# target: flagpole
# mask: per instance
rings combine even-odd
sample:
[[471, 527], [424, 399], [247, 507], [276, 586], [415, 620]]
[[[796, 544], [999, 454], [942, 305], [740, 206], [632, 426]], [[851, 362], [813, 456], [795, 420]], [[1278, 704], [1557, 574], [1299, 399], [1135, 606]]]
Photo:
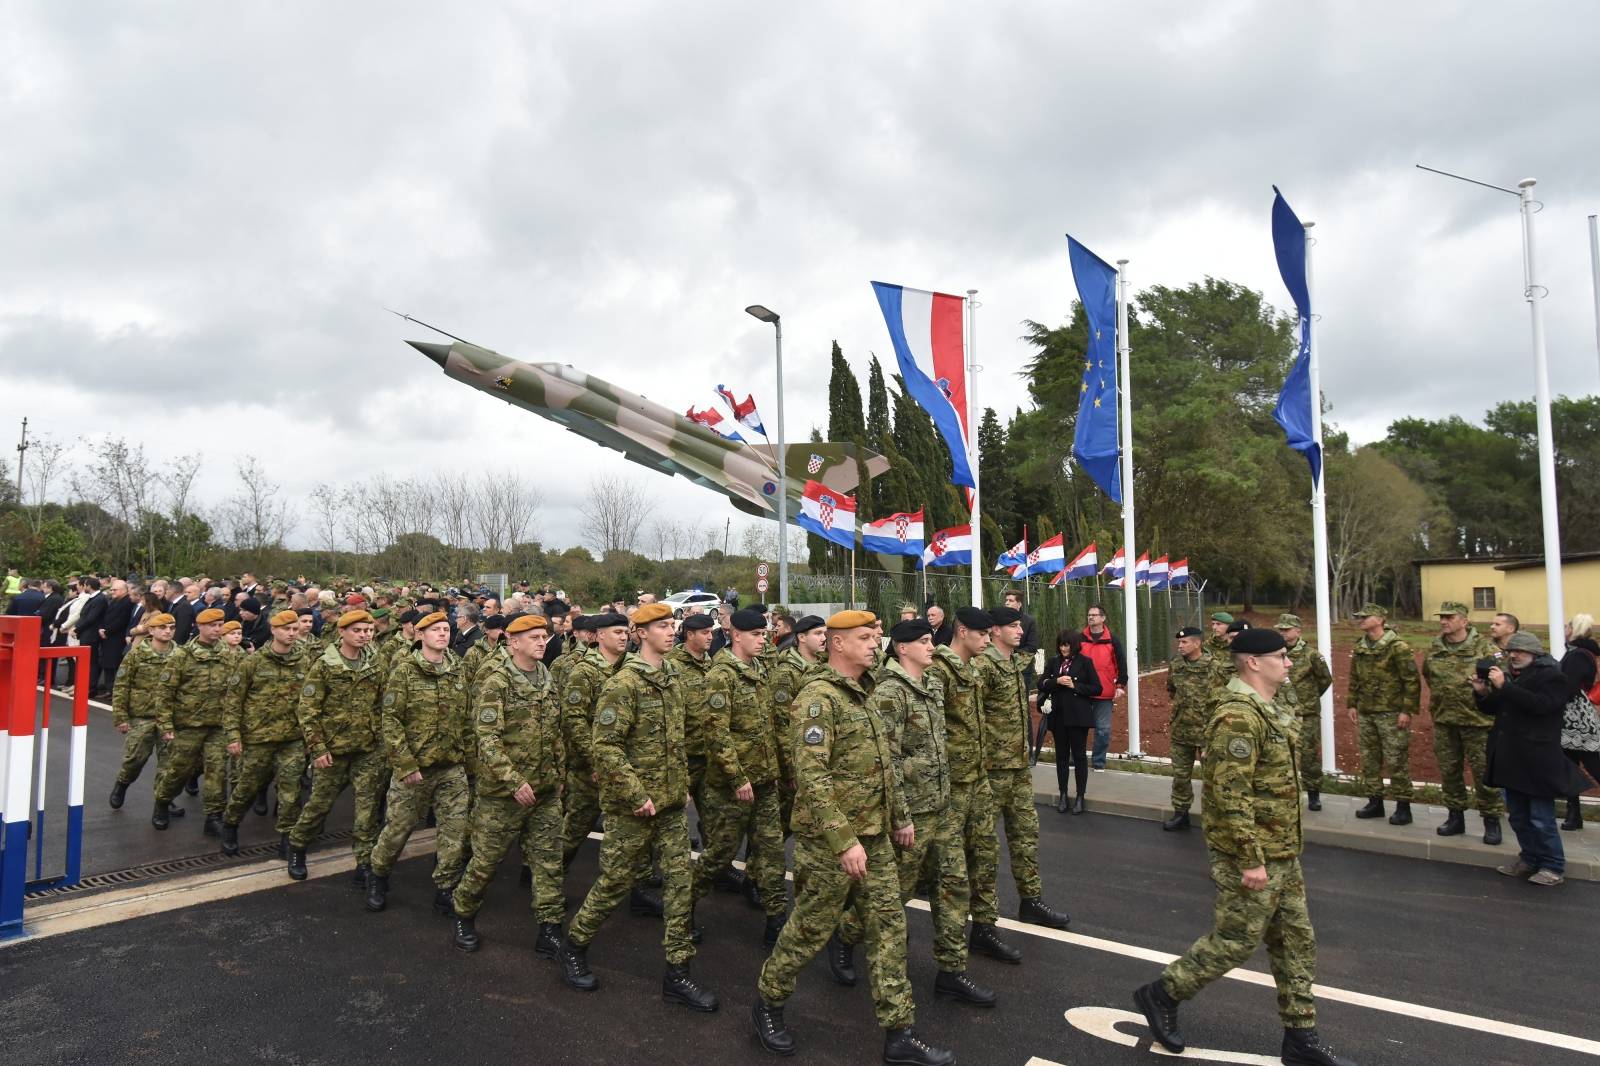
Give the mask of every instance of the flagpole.
[[[1323, 439], [1321, 411], [1320, 372], [1316, 334], [1315, 316], [1311, 316], [1308, 325], [1308, 359], [1312, 436], [1318, 454], [1323, 456], [1321, 476], [1315, 479], [1312, 493], [1314, 570], [1317, 628], [1317, 649], [1326, 663], [1333, 663], [1329, 568], [1329, 551], [1326, 521], [1326, 485], [1327, 458], [1322, 449]], [[1320, 696], [1320, 725], [1323, 771], [1330, 773], [1337, 772], [1334, 690], [1332, 686]], [[1314, 309], [1311, 230], [1315, 223], [1309, 222], [1303, 224], [1306, 232], [1305, 251], [1305, 269], [1308, 301]]]
[[855, 608], [856, 594], [856, 550], [854, 544], [852, 544], [850, 556], [851, 587], [850, 606], [851, 610]]
[[979, 451], [977, 392], [977, 375], [979, 367], [976, 361], [976, 309], [979, 305], [975, 298], [978, 290], [969, 288], [966, 292], [967, 326], [967, 344], [966, 348], [967, 370], [966, 394], [967, 404], [968, 447], [973, 485], [971, 490], [970, 529], [972, 555], [970, 597], [971, 606], [983, 607], [982, 583], [981, 514], [979, 489], [981, 458]]
[[1121, 467], [1125, 563], [1124, 580], [1124, 639], [1127, 664], [1128, 756], [1141, 757], [1140, 730], [1137, 606], [1137, 590], [1132, 571], [1137, 557], [1135, 546], [1134, 471], [1132, 454], [1131, 388], [1130, 365], [1131, 346], [1128, 335], [1127, 282], [1127, 259], [1117, 261], [1117, 335], [1119, 351], [1119, 388]]

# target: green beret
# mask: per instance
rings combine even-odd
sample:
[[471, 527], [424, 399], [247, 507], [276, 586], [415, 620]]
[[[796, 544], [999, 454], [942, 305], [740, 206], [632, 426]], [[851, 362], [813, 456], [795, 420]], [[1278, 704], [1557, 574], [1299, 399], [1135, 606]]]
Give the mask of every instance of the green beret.
[[1228, 611], [1216, 611], [1210, 617], [1210, 621], [1228, 624], [1234, 622], [1234, 617]]

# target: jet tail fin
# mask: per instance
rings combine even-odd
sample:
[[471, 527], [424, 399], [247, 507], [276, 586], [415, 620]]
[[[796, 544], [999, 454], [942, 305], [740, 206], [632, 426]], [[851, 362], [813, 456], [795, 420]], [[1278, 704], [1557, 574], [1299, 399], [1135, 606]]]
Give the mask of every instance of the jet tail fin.
[[862, 480], [858, 461], [864, 469], [866, 481], [888, 471], [889, 464], [886, 458], [870, 450], [852, 443], [818, 442], [803, 441], [788, 444], [786, 457], [787, 475], [801, 483], [807, 480], [818, 481], [837, 491], [850, 492], [858, 488]]

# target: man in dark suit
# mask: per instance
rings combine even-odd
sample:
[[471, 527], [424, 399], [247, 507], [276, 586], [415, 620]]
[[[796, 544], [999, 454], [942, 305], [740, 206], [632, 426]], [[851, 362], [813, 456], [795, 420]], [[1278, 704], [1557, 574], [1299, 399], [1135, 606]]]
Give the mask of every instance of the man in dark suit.
[[107, 599], [102, 591], [99, 579], [91, 575], [80, 578], [80, 590], [88, 592], [88, 596], [80, 610], [70, 635], [75, 636], [79, 646], [87, 648], [90, 653], [90, 666], [87, 678], [81, 679], [81, 683], [87, 683], [91, 697], [99, 695], [96, 684], [99, 674], [101, 636], [100, 631], [107, 607]]
[[23, 583], [23, 589], [12, 598], [5, 612], [8, 615], [26, 617], [36, 616], [40, 606], [45, 597], [40, 587], [41, 583], [38, 579], [29, 579]]
[[134, 604], [126, 580], [115, 579], [110, 582], [110, 593], [99, 627], [99, 661], [96, 682], [91, 689], [109, 697], [126, 648], [128, 631], [132, 623]]
[[175, 590], [169, 590], [175, 593], [170, 601], [168, 613], [173, 614], [175, 629], [173, 640], [179, 646], [185, 643], [193, 636], [195, 627], [194, 618], [200, 609], [198, 586], [192, 583], [180, 584]]
[[49, 646], [55, 643], [56, 635], [55, 631], [56, 619], [65, 605], [61, 584], [53, 579], [42, 582], [43, 598], [35, 613], [41, 618], [41, 644]]

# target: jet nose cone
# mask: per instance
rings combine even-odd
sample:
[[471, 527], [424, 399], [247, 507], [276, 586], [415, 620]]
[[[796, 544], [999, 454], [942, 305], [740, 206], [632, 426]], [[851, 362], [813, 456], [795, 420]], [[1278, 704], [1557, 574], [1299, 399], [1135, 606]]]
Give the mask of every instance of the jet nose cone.
[[450, 351], [450, 346], [438, 343], [411, 341], [407, 341], [408, 344], [434, 362], [442, 368], [446, 365], [446, 361]]

